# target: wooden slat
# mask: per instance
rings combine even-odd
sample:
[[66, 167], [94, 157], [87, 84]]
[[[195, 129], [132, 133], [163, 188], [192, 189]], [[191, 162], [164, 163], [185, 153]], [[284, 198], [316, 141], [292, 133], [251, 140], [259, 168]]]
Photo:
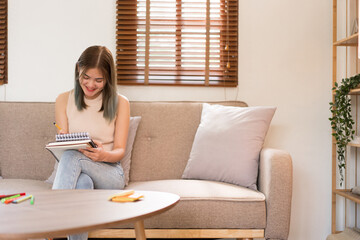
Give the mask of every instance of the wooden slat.
[[[130, 12], [136, 12], [137, 7], [127, 5], [123, 5], [119, 6], [119, 5], [115, 8], [120, 11], [116, 11], [124, 14], [128, 14]], [[179, 6], [177, 5], [160, 5], [155, 7], [160, 11], [165, 11], [169, 10], [174, 13], [173, 9], [175, 6]], [[211, 4], [213, 5], [212, 10], [219, 11], [221, 15], [226, 15], [225, 11], [221, 9], [223, 8], [222, 7], [218, 7], [218, 5]], [[180, 10], [176, 10], [176, 12], [182, 11], [187, 9], [189, 7], [186, 6], [178, 8]], [[229, 11], [237, 11], [237, 7], [235, 6], [231, 6], [229, 9]], [[194, 6], [190, 8], [194, 9], [203, 10], [203, 7], [199, 6]], [[201, 11], [197, 11], [195, 12], [199, 12]], [[184, 2], [183, 5], [185, 4]], [[231, 14], [234, 15], [236, 14]]]
[[349, 95], [360, 95], [360, 88], [355, 88], [357, 89], [351, 89], [349, 93]]
[[[140, 51], [146, 48], [143, 46], [130, 46], [126, 44], [133, 43], [133, 41], [117, 41], [117, 45], [116, 49], [122, 51], [118, 51], [116, 52], [121, 52], [125, 50], [131, 49], [132, 50], [136, 49]], [[204, 46], [202, 45], [197, 46], [197, 45], [189, 47], [176, 43], [174, 43], [176, 47], [177, 46], [183, 46], [183, 49], [187, 49], [188, 48], [194, 50], [204, 49]], [[224, 49], [226, 43], [222, 42], [219, 43], [221, 44], [217, 44], [211, 43], [211, 48], [214, 49]], [[166, 46], [162, 46], [158, 45], [160, 46], [152, 46], [152, 50], [164, 49], [169, 50], [174, 49], [174, 48]], [[230, 48], [236, 55], [237, 53], [237, 45], [238, 44], [234, 43], [233, 44]]]
[[349, 144], [348, 142], [348, 146], [356, 147], [359, 148], [360, 146], [360, 144], [350, 142]]
[[[118, 24], [117, 27], [117, 34], [136, 34], [140, 31], [145, 31], [145, 29], [146, 25], [136, 24], [131, 25], [127, 24]], [[152, 29], [170, 30], [184, 30], [182, 31], [197, 30], [201, 31], [203, 30], [203, 26], [192, 26], [176, 25], [178, 26], [170, 25], [161, 25], [157, 24], [156, 26], [152, 24]], [[219, 31], [227, 31], [226, 27], [220, 25], [218, 26], [210, 25], [211, 29], [215, 29]], [[237, 32], [237, 28], [236, 26], [233, 26], [229, 27], [229, 32], [231, 33], [235, 33]], [[129, 33], [122, 33], [119, 31], [124, 31], [125, 30]], [[226, 35], [226, 32], [222, 33]]]
[[[203, 75], [205, 71], [204, 67], [201, 69], [194, 70], [188, 71], [182, 71], [170, 70], [162, 69], [161, 71], [151, 70], [149, 71], [149, 75], [153, 75], [174, 76], [194, 76], [196, 75], [201, 76]], [[136, 70], [132, 70], [126, 71], [126, 68], [121, 69], [120, 67], [118, 70], [119, 71], [118, 76], [125, 75], [143, 75], [145, 71]], [[209, 70], [210, 75], [215, 75], [222, 76], [224, 72], [224, 70], [218, 70], [218, 68], [214, 69], [216, 70], [210, 69], [210, 72]], [[235, 68], [231, 69], [231, 68], [227, 70], [227, 75], [230, 76], [236, 76], [237, 73]]]
[[[127, 47], [122, 47], [120, 51], [116, 51], [116, 54], [123, 55], [135, 55], [145, 51], [145, 47], [141, 46], [140, 47], [134, 46], [125, 46]], [[152, 46], [149, 53], [151, 54], [155, 54], [159, 53], [164, 54], [177, 54], [173, 47], [162, 46], [158, 46], [154, 47]], [[204, 49], [205, 48], [198, 46], [200, 47], [188, 47], [190, 51], [191, 50], [195, 52], [188, 52], [187, 50], [187, 54], [195, 54], [199, 53], [194, 51], [200, 51]], [[223, 48], [219, 45], [213, 46], [215, 47], [210, 46], [210, 51], [219, 51]], [[237, 57], [237, 49], [234, 49], [232, 54], [236, 55]], [[225, 55], [227, 56], [227, 53], [221, 52], [220, 51], [220, 56]], [[182, 49], [186, 49], [188, 48], [184, 48]], [[182, 45], [177, 45], [180, 46]], [[133, 51], [136, 50], [138, 51]]]
[[343, 39], [337, 41], [332, 44], [335, 46], [357, 46], [358, 44], [358, 33], [354, 34], [350, 36]]
[[[198, 83], [204, 84], [205, 77], [204, 76], [200, 77], [200, 76], [196, 77], [172, 76], [173, 77], [167, 76], [149, 76], [149, 80], [151, 80], [151, 84], [155, 83], [159, 84], [162, 81], [168, 83], [175, 83], [176, 81], [181, 82], [179, 81], [186, 83], [184, 82], [195, 84], [200, 84]], [[237, 79], [235, 78], [227, 78], [210, 76], [209, 79], [209, 84], [216, 85], [217, 81], [219, 83], [224, 83], [231, 84], [236, 83]], [[140, 76], [136, 76], [130, 75], [132, 76], [121, 76], [119, 77], [119, 81], [123, 81], [128, 83], [135, 82], [140, 82], [140, 81], [145, 83], [144, 75]]]
[[[143, 6], [145, 5], [146, 0], [142, 0], [144, 1], [117, 1], [118, 6], [126, 5], [130, 5], [135, 4]], [[153, 0], [150, 2], [154, 5], [157, 5], [172, 4], [174, 3], [170, 2], [164, 1], [153, 1]], [[184, 4], [191, 5], [201, 5], [205, 2], [203, 1], [191, 1]], [[229, 6], [233, 6], [238, 4], [238, 1], [236, 0], [230, 0], [232, 1], [228, 1]], [[220, 5], [222, 6], [226, 5], [225, 2], [226, 1], [220, 1]], [[180, 5], [180, 2], [175, 2], [174, 5]], [[212, 3], [213, 6], [216, 3]]]
[[[181, 74], [176, 74], [176, 73], [172, 71], [167, 74], [164, 74], [166, 73], [161, 71], [159, 72], [155, 72], [153, 71], [149, 72], [149, 79], [169, 79], [173, 80], [174, 79], [193, 80], [195, 81], [201, 79], [205, 79], [204, 70], [198, 72], [194, 71]], [[209, 77], [213, 80], [228, 80], [226, 79], [232, 80], [232, 78], [236, 79], [236, 71], [229, 71], [228, 73], [229, 75], [224, 76], [219, 72], [214, 71], [210, 71]], [[127, 78], [132, 79], [143, 79], [143, 74], [117, 74], [118, 77], [123, 79]]]
[[[178, 12], [170, 12], [163, 10], [165, 11], [151, 11], [152, 17], [157, 20], [164, 19], [176, 20], [176, 18], [178, 14]], [[182, 20], [187, 21], [192, 21], [203, 20], [206, 18], [206, 14], [203, 12], [191, 12], [187, 11], [186, 13], [188, 16], [191, 15], [191, 17], [183, 17]], [[119, 10], [115, 13], [122, 15], [117, 19], [123, 19], [121, 18], [128, 19], [136, 19], [136, 17], [131, 16], [133, 12], [125, 10]], [[221, 11], [217, 18], [210, 18], [213, 20], [217, 21], [221, 21], [221, 17], [226, 15], [227, 14], [222, 14]], [[235, 13], [229, 13], [229, 16], [237, 16], [237, 14]]]
[[[173, 27], [171, 32], [169, 31], [151, 31], [151, 34], [154, 35], [168, 35], [172, 36], [185, 35], [201, 35], [204, 33], [198, 32], [186, 32], [184, 31], [180, 32], [176, 32], [177, 28], [175, 27]], [[134, 29], [134, 31], [127, 31], [119, 30], [121, 31], [116, 31], [116, 34], [121, 35], [134, 35], [141, 33], [140, 31]], [[227, 34], [222, 34], [225, 36], [237, 36], [236, 32], [230, 32]], [[218, 32], [210, 32], [209, 35], [212, 36], [218, 36], [221, 34]], [[220, 32], [220, 28], [215, 30], [219, 30]], [[192, 29], [190, 30], [194, 30], [196, 29]], [[201, 28], [198, 29], [201, 30]]]
[[[144, 71], [145, 68], [140, 66], [130, 66], [126, 64], [120, 64], [122, 65], [118, 65], [116, 68], [122, 72], [121, 70], [135, 70]], [[198, 71], [202, 69], [195, 67], [191, 66], [193, 67], [181, 67], [180, 69], [184, 71]], [[151, 70], [158, 71], [168, 71], [171, 69], [166, 69], [163, 67], [151, 67]], [[223, 71], [223, 67], [220, 68], [216, 67], [211, 67], [210, 69], [212, 72], [217, 71]], [[226, 64], [225, 62], [221, 62], [221, 64]], [[235, 71], [236, 69], [237, 68], [232, 69]], [[230, 71], [232, 70], [230, 67]]]
[[[170, 83], [181, 82], [189, 84], [204, 84], [203, 82], [205, 78], [204, 77], [192, 78], [176, 77], [170, 78], [166, 78], [162, 77], [152, 76], [151, 78], [152, 84], [155, 83], [159, 84], [162, 82]], [[209, 84], [214, 85], [224, 84], [231, 85], [236, 82], [237, 79], [235, 77], [234, 79], [230, 78], [225, 79], [217, 77], [210, 77], [209, 80]], [[144, 76], [130, 76], [126, 77], [124, 76], [120, 76], [122, 77], [118, 80], [120, 81], [128, 83], [136, 83], [143, 82], [144, 84]]]
[[[164, 40], [166, 40], [170, 43], [174, 43], [174, 41], [177, 38], [175, 34], [173, 35], [175, 36], [157, 36], [153, 34], [150, 34], [151, 39], [155, 39], [158, 41], [164, 41], [156, 43], [159, 45], [166, 43], [168, 43]], [[181, 38], [184, 40], [189, 40], [194, 41], [193, 44], [204, 44], [205, 40], [206, 42], [206, 37], [202, 36], [203, 37], [194, 37], [182, 36]], [[135, 34], [135, 36], [117, 36], [116, 39], [127, 40], [134, 40], [138, 39], [138, 42], [145, 42], [146, 40], [146, 36], [138, 36], [138, 38]], [[218, 39], [210, 38], [210, 41], [216, 40], [220, 41], [224, 41], [227, 39], [226, 36], [219, 36]], [[237, 41], [237, 39], [232, 37], [228, 40], [231, 42]], [[192, 43], [190, 42], [186, 42], [187, 44]], [[202, 42], [199, 41], [202, 40]], [[194, 42], [197, 41], [199, 42]]]
[[[189, 53], [191, 52], [184, 54], [174, 53], [153, 52], [149, 54], [149, 59], [156, 60], [165, 60], [163, 61], [172, 60], [183, 60], [185, 64], [188, 60], [194, 60], [198, 61], [200, 60], [204, 60], [205, 54], [205, 53], [202, 49], [201, 52], [197, 53]], [[140, 51], [136, 54], [132, 54], [122, 53], [117, 55], [116, 59], [122, 61], [118, 63], [120, 64], [124, 64], [124, 61], [129, 61], [138, 59], [140, 60], [145, 59], [146, 52], [142, 51]], [[223, 53], [219, 54], [218, 51], [210, 51], [210, 55], [209, 59], [213, 61], [227, 60], [227, 55]], [[236, 59], [232, 58], [237, 56], [236, 52], [235, 54], [230, 54], [230, 56], [229, 61], [236, 62]]]
[[[126, 17], [128, 18], [118, 16], [117, 19], [117, 28], [125, 27], [130, 25], [131, 26], [140, 26], [140, 27], [146, 24], [145, 19], [146, 18]], [[183, 19], [183, 21], [176, 24], [178, 26], [199, 26], [199, 27], [203, 26], [203, 20], [194, 21], [185, 19]], [[174, 26], [175, 21], [171, 22], [167, 22], [163, 20], [155, 19], [154, 18], [151, 22], [152, 26], [160, 26], [165, 27]], [[211, 26], [221, 27], [225, 27], [224, 24], [226, 21], [219, 19], [211, 23]], [[237, 25], [236, 20], [238, 19], [234, 19], [229, 22], [229, 27], [235, 29]]]
[[[164, 61], [171, 60], [169, 61], [176, 60], [180, 57], [183, 62], [185, 63], [188, 62], [184, 60], [204, 60], [201, 62], [205, 62], [204, 58], [205, 54], [204, 52], [198, 53], [190, 53], [182, 54], [182, 55], [174, 53], [168, 54], [163, 53], [159, 52], [161, 53], [153, 53], [149, 54], [149, 59], [152, 60], [162, 60]], [[144, 59], [146, 54], [144, 52], [142, 53], [137, 54], [139, 55], [133, 54], [121, 54], [116, 57], [116, 59], [123, 61], [129, 60]], [[216, 55], [216, 57], [211, 57], [211, 55], [209, 55], [209, 60], [215, 60], [213, 61], [219, 60], [219, 61], [227, 56], [225, 55], [220, 55], [215, 53], [212, 55]], [[235, 60], [233, 59], [229, 59], [229, 61], [231, 61], [235, 62]], [[193, 62], [194, 64], [198, 62]]]
[[[203, 81], [196, 82], [190, 81], [188, 82], [183, 80], [179, 81], [166, 81], [160, 80], [162, 81], [158, 81], [152, 80], [154, 81], [151, 81], [150, 85], [157, 86], [172, 86], [177, 85], [175, 86], [189, 87], [193, 87], [204, 86], [204, 85]], [[237, 81], [231, 82], [225, 82], [215, 81], [217, 82], [212, 82], [207, 86], [210, 87], [236, 87], [237, 85]], [[126, 81], [118, 80], [118, 84], [125, 85], [144, 85], [144, 81]]]
[[[164, 76], [169, 76], [167, 77], [176, 76], [204, 76], [205, 69], [203, 67], [203, 69], [195, 71], [196, 70], [188, 71], [176, 71], [172, 70], [164, 71], [159, 71], [151, 70], [149, 71], [149, 75]], [[139, 76], [143, 75], [143, 71], [127, 71], [123, 70], [125, 71], [121, 71], [121, 73], [118, 73], [118, 77], [123, 75], [128, 76], [134, 75], [139, 75]], [[223, 72], [224, 71], [216, 71], [210, 70], [209, 72], [210, 76], [222, 76]], [[228, 76], [236, 76], [236, 69], [231, 70], [231, 68], [228, 72]]]
[[[166, 72], [170, 66], [176, 66], [173, 64], [181, 64], [185, 67], [183, 68], [188, 68], [190, 64], [194, 66], [191, 67], [197, 68], [201, 67], [205, 64], [205, 60], [192, 61], [194, 60], [182, 60], [179, 56], [179, 60], [176, 59], [178, 58], [164, 59], [158, 60], [150, 59], [148, 62], [154, 66], [152, 67], [157, 67], [153, 65], [158, 64], [157, 63], [162, 65], [162, 70], [163, 68]], [[141, 58], [133, 59], [129, 59], [119, 60], [119, 66], [136, 65], [140, 68], [144, 63], [145, 65], [145, 58], [143, 55]], [[222, 59], [211, 60], [210, 62], [211, 68], [216, 66], [213, 65], [221, 65], [226, 64], [230, 61], [230, 69], [232, 65], [233, 66], [235, 67], [237, 66], [237, 62], [233, 59], [229, 59], [229, 61], [225, 58], [220, 58]], [[160, 66], [159, 65], [158, 68], [160, 68]], [[198, 65], [200, 66], [195, 66]]]
[[334, 193], [340, 196], [345, 197], [345, 198], [357, 203], [360, 204], [360, 196], [356, 194], [353, 194], [350, 189], [338, 189], [334, 190]]
[[[204, 76], [205, 70], [201, 71], [178, 71], [180, 72], [174, 71], [149, 71], [149, 75], [162, 76]], [[121, 74], [117, 74], [120, 75], [143, 75], [143, 72], [139, 71], [122, 71]], [[209, 75], [216, 76], [222, 76], [223, 74], [223, 72], [211, 71], [211, 74], [209, 70]], [[230, 72], [229, 75], [236, 76], [236, 72]]]
[[[150, 56], [149, 61], [149, 62], [153, 64], [157, 63], [169, 65], [175, 64], [175, 63], [184, 65], [195, 64], [195, 65], [199, 64], [201, 65], [205, 63], [203, 56], [195, 57], [186, 57], [178, 55], [177, 56], [173, 56], [165, 58], [163, 57]], [[137, 57], [129, 55], [130, 56], [117, 57], [118, 65], [119, 66], [134, 65], [138, 65], [136, 66], [141, 67], [141, 64], [145, 64], [145, 57], [142, 53], [142, 55]], [[229, 61], [231, 66], [235, 66], [237, 65], [237, 61], [232, 58], [227, 59], [226, 55], [225, 57], [217, 58], [219, 57], [214, 57], [210, 58], [210, 65], [216, 65], [228, 63]]]

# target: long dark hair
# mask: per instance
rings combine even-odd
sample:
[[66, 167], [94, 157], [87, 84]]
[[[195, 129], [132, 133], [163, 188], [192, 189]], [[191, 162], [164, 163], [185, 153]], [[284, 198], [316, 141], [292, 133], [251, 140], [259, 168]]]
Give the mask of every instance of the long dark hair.
[[80, 111], [87, 108], [84, 99], [84, 94], [79, 81], [81, 76], [79, 76], [79, 70], [82, 69], [82, 74], [84, 74], [88, 69], [95, 68], [99, 69], [102, 73], [105, 80], [105, 85], [103, 91], [103, 96], [101, 109], [98, 111], [103, 111], [103, 115], [105, 119], [111, 121], [115, 118], [117, 111], [118, 98], [117, 94], [116, 77], [116, 72], [114, 64], [114, 60], [110, 51], [106, 47], [102, 46], [91, 46], [86, 49], [81, 55], [78, 60], [75, 67], [75, 89], [74, 87], [75, 102], [78, 110]]

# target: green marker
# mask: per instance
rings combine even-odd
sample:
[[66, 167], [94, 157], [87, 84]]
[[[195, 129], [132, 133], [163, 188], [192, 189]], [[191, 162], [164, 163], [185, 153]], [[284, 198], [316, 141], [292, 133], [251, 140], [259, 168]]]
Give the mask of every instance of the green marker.
[[15, 195], [5, 198], [1, 199], [1, 201], [3, 204], [6, 200], [19, 197], [22, 195], [18, 194], [16, 195]]
[[34, 196], [32, 195], [31, 197], [30, 204], [33, 205], [34, 203]]

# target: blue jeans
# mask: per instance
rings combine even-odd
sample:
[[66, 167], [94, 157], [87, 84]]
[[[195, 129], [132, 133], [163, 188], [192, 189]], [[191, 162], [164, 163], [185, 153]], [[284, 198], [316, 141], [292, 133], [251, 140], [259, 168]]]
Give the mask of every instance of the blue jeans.
[[[123, 169], [119, 163], [111, 163], [95, 162], [76, 150], [69, 150], [64, 152], [59, 162], [52, 189], [123, 189], [125, 185]], [[88, 236], [87, 232], [82, 234], [72, 235], [67, 238], [71, 240], [86, 240]]]

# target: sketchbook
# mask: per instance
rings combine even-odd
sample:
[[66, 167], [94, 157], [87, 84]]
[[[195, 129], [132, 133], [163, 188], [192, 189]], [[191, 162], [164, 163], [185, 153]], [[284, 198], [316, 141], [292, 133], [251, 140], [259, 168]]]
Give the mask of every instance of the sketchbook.
[[48, 151], [49, 150], [56, 159], [58, 161], [60, 160], [63, 153], [67, 150], [72, 150], [85, 149], [88, 147], [97, 147], [95, 143], [92, 140], [88, 132], [82, 132], [80, 133], [58, 134], [57, 133], [55, 137], [56, 141], [48, 143], [45, 147]]

